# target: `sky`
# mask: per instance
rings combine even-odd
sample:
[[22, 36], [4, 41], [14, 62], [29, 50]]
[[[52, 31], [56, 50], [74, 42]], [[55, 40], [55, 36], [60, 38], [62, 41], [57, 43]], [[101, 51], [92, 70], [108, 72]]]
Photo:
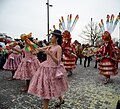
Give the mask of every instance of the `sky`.
[[[47, 35], [47, 4], [46, 6], [47, 0], [0, 0], [0, 33], [5, 33], [13, 38], [20, 38], [20, 35], [24, 33], [28, 34], [28, 33], [32, 32], [34, 38], [38, 38], [40, 40], [48, 39], [46, 35]], [[91, 18], [93, 18], [93, 22], [99, 23], [102, 18], [105, 23], [107, 14], [112, 15], [110, 14], [114, 14], [116, 18], [120, 11], [120, 0], [49, 0], [49, 4], [52, 5], [53, 5], [53, 7], [49, 7], [49, 28], [52, 29], [53, 29], [53, 25], [54, 25], [59, 29], [58, 23], [59, 25], [59, 20], [63, 15], [65, 22], [66, 25], [67, 23], [67, 15], [72, 14], [73, 19], [74, 21], [74, 17], [78, 14], [79, 16], [79, 18], [76, 24], [76, 25], [71, 33], [72, 39], [72, 41], [77, 40], [82, 43], [84, 43], [84, 41], [80, 36], [81, 33], [84, 29], [85, 25], [89, 25], [87, 24], [90, 23]], [[112, 35], [112, 38], [119, 38], [119, 24], [120, 26], [119, 22], [114, 32]]]

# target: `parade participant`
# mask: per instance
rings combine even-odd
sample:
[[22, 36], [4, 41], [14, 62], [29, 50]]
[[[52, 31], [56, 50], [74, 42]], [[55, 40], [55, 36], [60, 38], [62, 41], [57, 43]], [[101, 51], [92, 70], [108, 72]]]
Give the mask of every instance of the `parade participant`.
[[104, 43], [100, 50], [99, 49], [98, 54], [100, 54], [101, 55], [100, 60], [99, 68], [100, 72], [101, 75], [105, 76], [105, 79], [104, 84], [107, 84], [110, 80], [110, 76], [112, 75], [114, 76], [118, 74], [118, 63], [117, 56], [117, 52], [114, 45], [112, 40], [111, 35], [115, 29], [116, 26], [120, 18], [119, 16], [117, 16], [115, 22], [114, 19], [114, 15], [112, 14], [111, 16], [107, 15], [106, 25], [106, 29], [105, 29], [103, 20], [102, 18], [100, 24], [99, 22], [100, 30], [102, 33], [102, 39]]
[[11, 43], [7, 45], [6, 44], [6, 49], [8, 46], [9, 50], [8, 51], [9, 55], [3, 67], [4, 69], [12, 72], [12, 77], [11, 77], [7, 80], [14, 80], [13, 75], [14, 77], [14, 74], [17, 69], [19, 64], [20, 64], [22, 57], [21, 53], [15, 51], [10, 48], [13, 47], [18, 50], [20, 50], [20, 46], [18, 45], [16, 41], [15, 41]]
[[74, 51], [76, 55], [76, 60], [75, 64], [77, 64], [78, 57], [77, 54], [77, 50], [79, 43], [76, 39], [72, 44], [71, 44], [74, 49]]
[[107, 31], [106, 30], [102, 36], [102, 40], [104, 41], [103, 47], [102, 45], [101, 49], [96, 53], [101, 54], [100, 62], [99, 66], [100, 74], [105, 76], [105, 80], [104, 82], [105, 84], [109, 82], [110, 78], [111, 74], [112, 75], [114, 76], [118, 74], [118, 70], [117, 66], [118, 62], [117, 61], [117, 57], [115, 52], [116, 52], [114, 47], [113, 42], [111, 39], [111, 36], [109, 32]]
[[[22, 40], [25, 40], [25, 47], [21, 50], [17, 50], [14, 48], [12, 49], [18, 52], [23, 53], [23, 51], [25, 56], [21, 61], [21, 62], [18, 67], [14, 75], [15, 80], [16, 79], [25, 80], [26, 82], [26, 86], [25, 86], [20, 90], [23, 91], [27, 91], [29, 86], [29, 83], [32, 77], [35, 73], [39, 67], [40, 62], [39, 61], [37, 58], [36, 54], [34, 49], [30, 49], [29, 46], [31, 45], [27, 42], [33, 41], [33, 38], [31, 38], [32, 33], [31, 35], [31, 33], [27, 35], [26, 34], [22, 34], [21, 37]], [[31, 37], [28, 37], [29, 36]], [[24, 38], [25, 37], [27, 38]]]
[[62, 45], [63, 53], [63, 61], [66, 71], [67, 69], [68, 76], [71, 76], [72, 74], [72, 70], [77, 66], [75, 64], [77, 56], [76, 57], [75, 48], [72, 44], [71, 41], [71, 35], [69, 31], [65, 30], [63, 33], [63, 41]]
[[[67, 16], [67, 25], [65, 25], [64, 17], [62, 15], [60, 20], [59, 18], [59, 29], [62, 31], [63, 35], [63, 40], [62, 47], [63, 55], [62, 60], [64, 64], [65, 68], [67, 71], [68, 76], [71, 76], [74, 68], [76, 67], [76, 64], [75, 66], [77, 57], [76, 55], [75, 48], [74, 44], [72, 44], [71, 38], [72, 40], [71, 33], [73, 30], [75, 26], [77, 21], [78, 21], [79, 17], [79, 15], [76, 15], [75, 19], [74, 19], [72, 24], [72, 20], [72, 14], [71, 14]], [[55, 25], [53, 25], [53, 28], [56, 29]]]
[[37, 71], [32, 78], [31, 82], [30, 83], [28, 93], [35, 95], [42, 98], [43, 100], [43, 109], [48, 109], [49, 101], [52, 99], [59, 98], [60, 102], [54, 106], [56, 107], [56, 108], [61, 106], [61, 104], [64, 104], [64, 98], [63, 100], [62, 96], [66, 90], [67, 92], [68, 87], [66, 71], [64, 67], [64, 66], [61, 61], [62, 55], [62, 50], [61, 46], [62, 42], [62, 36], [61, 31], [57, 30], [55, 30], [50, 34], [52, 34], [51, 41], [50, 40], [51, 44], [49, 46], [38, 48], [39, 51], [44, 51], [47, 55], [47, 60], [41, 63]]

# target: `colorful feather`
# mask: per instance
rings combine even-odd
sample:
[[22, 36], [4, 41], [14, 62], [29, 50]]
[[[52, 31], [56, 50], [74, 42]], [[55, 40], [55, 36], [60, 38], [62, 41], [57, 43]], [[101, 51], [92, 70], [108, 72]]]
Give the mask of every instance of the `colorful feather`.
[[68, 25], [67, 30], [70, 31], [70, 28], [72, 20], [72, 14], [69, 14], [71, 15], [67, 15], [69, 16], [68, 20], [68, 24], [66, 25]]
[[99, 22], [100, 31], [103, 33], [104, 32], [102, 28], [102, 24], [100, 23]]
[[54, 24], [53, 27], [55, 31], [56, 29], [55, 25]]
[[62, 27], [64, 31], [66, 29], [64, 20], [63, 16], [61, 17], [62, 21]]
[[101, 22], [103, 31], [105, 31], [105, 27], [103, 21], [103, 19], [101, 19]]
[[109, 28], [109, 22], [110, 16], [108, 14], [107, 16], [106, 19], [107, 17], [106, 23], [106, 27], [108, 31]]
[[116, 19], [113, 25], [113, 32], [114, 30], [116, 27], [116, 26], [120, 19], [119, 14], [116, 18]]
[[59, 18], [59, 28], [62, 32], [63, 31], [62, 24], [61, 20]]
[[108, 31], [111, 33], [113, 32], [113, 27], [114, 15], [112, 13], [110, 20], [110, 22]]
[[77, 14], [76, 16], [70, 29], [70, 33], [72, 31], [75, 26], [77, 21], [78, 21], [79, 17]]

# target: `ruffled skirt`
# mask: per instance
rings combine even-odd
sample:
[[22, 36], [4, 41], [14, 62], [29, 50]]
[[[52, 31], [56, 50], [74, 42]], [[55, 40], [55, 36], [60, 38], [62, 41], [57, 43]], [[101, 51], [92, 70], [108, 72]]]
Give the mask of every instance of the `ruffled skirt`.
[[48, 65], [46, 65], [46, 62], [45, 62], [41, 63], [41, 64], [39, 68], [33, 77], [30, 83], [28, 93], [35, 95], [44, 99], [52, 99], [62, 96], [68, 88], [68, 83], [67, 78], [66, 71], [63, 65], [61, 65], [57, 67], [48, 67]]

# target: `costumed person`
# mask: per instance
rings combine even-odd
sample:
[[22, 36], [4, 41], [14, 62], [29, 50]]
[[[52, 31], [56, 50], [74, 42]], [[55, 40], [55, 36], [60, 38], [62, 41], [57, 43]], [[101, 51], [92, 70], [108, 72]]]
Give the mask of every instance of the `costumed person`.
[[67, 69], [68, 76], [71, 76], [72, 75], [72, 71], [76, 66], [76, 61], [77, 55], [76, 57], [75, 47], [72, 45], [71, 40], [71, 35], [69, 31], [65, 30], [63, 33], [63, 41], [62, 45], [63, 53], [63, 61], [66, 71]]
[[62, 46], [61, 48], [62, 40], [62, 36], [61, 31], [57, 30], [55, 30], [50, 34], [52, 34], [50, 42], [52, 43], [50, 45], [45, 47], [41, 47], [36, 50], [40, 51], [44, 51], [47, 55], [47, 60], [41, 63], [40, 64], [39, 68], [38, 68], [37, 72], [35, 72], [34, 76], [33, 76], [29, 86], [28, 93], [35, 95], [42, 98], [43, 100], [43, 109], [48, 109], [49, 103], [50, 100], [53, 99], [57, 98], [61, 101], [59, 103], [55, 105], [55, 108], [57, 108], [64, 104], [64, 98], [63, 100], [62, 95], [66, 92], [68, 88], [68, 84], [66, 71], [64, 67], [64, 66], [61, 61], [62, 55]]
[[26, 92], [28, 89], [30, 81], [32, 77], [35, 73], [39, 67], [40, 63], [36, 55], [36, 53], [37, 53], [35, 49], [36, 47], [36, 45], [32, 42], [33, 40], [32, 36], [31, 38], [32, 34], [31, 32], [30, 34], [26, 35], [27, 34], [23, 34], [19, 37], [21, 37], [21, 39], [25, 41], [25, 47], [21, 50], [17, 50], [14, 48], [12, 49], [16, 51], [24, 54], [24, 58], [22, 58], [21, 62], [18, 67], [15, 73], [13, 78], [21, 80], [25, 80], [26, 81], [26, 85], [20, 89], [22, 90], [20, 91]]
[[79, 42], [76, 40], [72, 43], [72, 45], [74, 48], [74, 49], [76, 56], [76, 60], [75, 64], [77, 64], [78, 57], [77, 54], [77, 50]]
[[12, 76], [9, 78], [7, 79], [10, 80], [14, 80], [13, 76], [14, 76], [15, 71], [17, 70], [18, 66], [20, 63], [22, 58], [22, 54], [18, 52], [11, 49], [11, 47], [16, 48], [14, 49], [20, 50], [20, 47], [16, 41], [12, 42], [10, 44], [6, 45], [7, 50], [8, 48], [8, 53], [9, 53], [8, 57], [3, 67], [4, 69], [12, 72]]
[[99, 66], [100, 74], [105, 76], [105, 80], [104, 82], [105, 84], [109, 82], [110, 80], [110, 76], [113, 75], [114, 75], [114, 76], [118, 74], [118, 70], [117, 65], [118, 64], [117, 60], [117, 56], [115, 52], [116, 52], [114, 47], [113, 42], [111, 39], [111, 36], [109, 32], [107, 31], [106, 30], [102, 36], [102, 39], [104, 42], [103, 46], [101, 48], [98, 52], [98, 54], [100, 53], [102, 57], [101, 57]]
[[[72, 23], [72, 14], [71, 14], [67, 16], [67, 25], [65, 25], [64, 17], [62, 16], [60, 20], [59, 18], [59, 29], [62, 31], [63, 35], [63, 42], [62, 46], [63, 52], [63, 60], [62, 58], [66, 71], [67, 69], [68, 76], [71, 76], [74, 68], [76, 67], [75, 62], [76, 64], [77, 55], [76, 57], [75, 47], [72, 43], [71, 41], [72, 37], [71, 38], [71, 33], [73, 30], [79, 18], [79, 14], [78, 16], [77, 14], [73, 21]], [[55, 30], [55, 25], [54, 28]]]
[[104, 24], [102, 19], [100, 24], [99, 22], [99, 24], [100, 28], [103, 34], [102, 35], [102, 39], [104, 43], [100, 50], [97, 52], [101, 55], [100, 60], [99, 68], [100, 72], [101, 75], [105, 76], [105, 79], [104, 84], [106, 84], [110, 81], [110, 77], [113, 75], [114, 76], [118, 74], [118, 66], [117, 68], [118, 64], [117, 56], [116, 53], [117, 55], [116, 51], [117, 52], [113, 43], [111, 36], [111, 34], [114, 30], [117, 24], [119, 18], [117, 17], [113, 25], [114, 17], [114, 16], [112, 13], [111, 18], [108, 14], [107, 17], [106, 25], [107, 27], [107, 28], [106, 32], [105, 29]]

